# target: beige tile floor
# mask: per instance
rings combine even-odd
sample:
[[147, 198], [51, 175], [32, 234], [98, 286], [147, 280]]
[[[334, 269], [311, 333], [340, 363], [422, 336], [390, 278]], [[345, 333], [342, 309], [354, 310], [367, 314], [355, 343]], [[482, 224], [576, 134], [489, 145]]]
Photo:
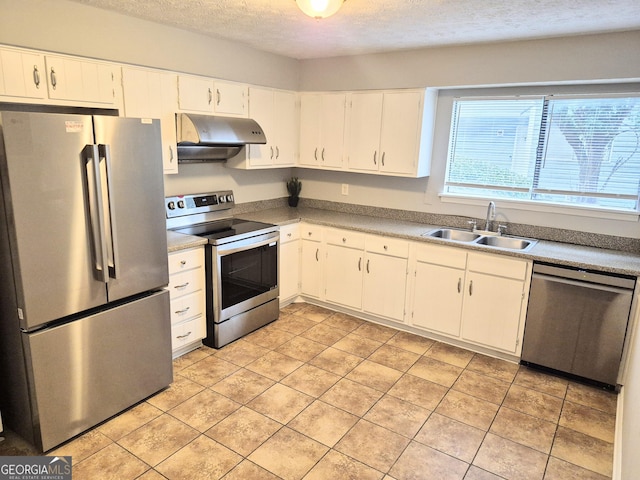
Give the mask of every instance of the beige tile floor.
[[[165, 479], [285, 480], [450, 479], [484, 480], [495, 479], [602, 479], [611, 477], [616, 395], [534, 371], [530, 369], [306, 304], [285, 306], [278, 321], [220, 350], [201, 348], [174, 360], [174, 382], [171, 387], [48, 454], [73, 455], [74, 479]], [[0, 455], [29, 453], [28, 448], [11, 434], [0, 446]]]

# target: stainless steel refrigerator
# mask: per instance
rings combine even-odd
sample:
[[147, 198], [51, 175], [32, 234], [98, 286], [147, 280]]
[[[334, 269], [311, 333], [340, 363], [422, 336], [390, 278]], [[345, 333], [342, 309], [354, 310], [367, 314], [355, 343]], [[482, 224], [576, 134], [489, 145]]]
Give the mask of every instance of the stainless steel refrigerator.
[[0, 111], [0, 172], [2, 193], [0, 206], [0, 407], [5, 425], [45, 452], [169, 385], [172, 379], [169, 303], [167, 255], [159, 121], [100, 116]]

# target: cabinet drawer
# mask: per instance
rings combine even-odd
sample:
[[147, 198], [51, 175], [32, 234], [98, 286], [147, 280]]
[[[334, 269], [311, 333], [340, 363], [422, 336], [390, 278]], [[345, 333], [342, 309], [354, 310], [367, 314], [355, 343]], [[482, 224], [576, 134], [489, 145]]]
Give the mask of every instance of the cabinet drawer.
[[204, 248], [200, 247], [201, 248], [182, 250], [168, 254], [169, 270], [169, 275], [195, 268], [204, 266]]
[[486, 273], [497, 276], [522, 280], [526, 277], [528, 263], [526, 260], [514, 259], [496, 255], [473, 253], [469, 253], [468, 270], [470, 271]]
[[173, 326], [171, 330], [172, 334], [172, 350], [175, 350], [192, 342], [200, 340], [206, 336], [206, 325], [203, 316], [200, 316], [186, 322]]
[[326, 240], [327, 244], [336, 245], [351, 248], [364, 250], [365, 244], [365, 235], [350, 231], [340, 230], [328, 230], [326, 234]]
[[318, 242], [322, 241], [322, 227], [314, 225], [305, 224], [300, 226], [300, 238], [304, 240], [309, 240]]
[[170, 301], [171, 320], [172, 324], [177, 324], [195, 316], [200, 316], [203, 314], [204, 306], [204, 293], [202, 289], [195, 292]]
[[376, 236], [370, 236], [366, 238], [366, 251], [391, 256], [402, 258], [408, 258], [409, 250], [409, 243], [406, 241]]
[[204, 289], [204, 275], [201, 267], [194, 270], [190, 270], [185, 272], [170, 275], [169, 280], [169, 285], [168, 287], [170, 291], [171, 299], [175, 298], [200, 290]]
[[428, 244], [418, 245], [416, 252], [416, 257], [419, 262], [427, 263], [461, 269], [465, 269], [467, 262], [467, 252], [461, 249]]
[[300, 234], [299, 223], [284, 225], [280, 227], [280, 239], [281, 243], [285, 243], [291, 241], [297, 240], [300, 238]]

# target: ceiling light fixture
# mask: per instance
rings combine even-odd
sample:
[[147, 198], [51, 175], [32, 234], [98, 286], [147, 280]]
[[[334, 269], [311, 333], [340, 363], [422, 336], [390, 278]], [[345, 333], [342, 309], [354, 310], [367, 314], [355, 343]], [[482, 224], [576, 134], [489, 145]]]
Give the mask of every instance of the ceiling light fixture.
[[336, 13], [341, 7], [346, 0], [295, 0], [299, 8], [307, 15], [313, 18], [319, 19], [326, 18]]

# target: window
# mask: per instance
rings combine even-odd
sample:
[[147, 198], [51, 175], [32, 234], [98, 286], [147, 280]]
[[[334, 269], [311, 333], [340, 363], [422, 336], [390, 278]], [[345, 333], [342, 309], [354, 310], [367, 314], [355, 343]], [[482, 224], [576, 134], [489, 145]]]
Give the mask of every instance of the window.
[[640, 188], [640, 96], [607, 96], [539, 97], [461, 98], [454, 100], [444, 193], [490, 198], [500, 198], [630, 211], [638, 211]]

